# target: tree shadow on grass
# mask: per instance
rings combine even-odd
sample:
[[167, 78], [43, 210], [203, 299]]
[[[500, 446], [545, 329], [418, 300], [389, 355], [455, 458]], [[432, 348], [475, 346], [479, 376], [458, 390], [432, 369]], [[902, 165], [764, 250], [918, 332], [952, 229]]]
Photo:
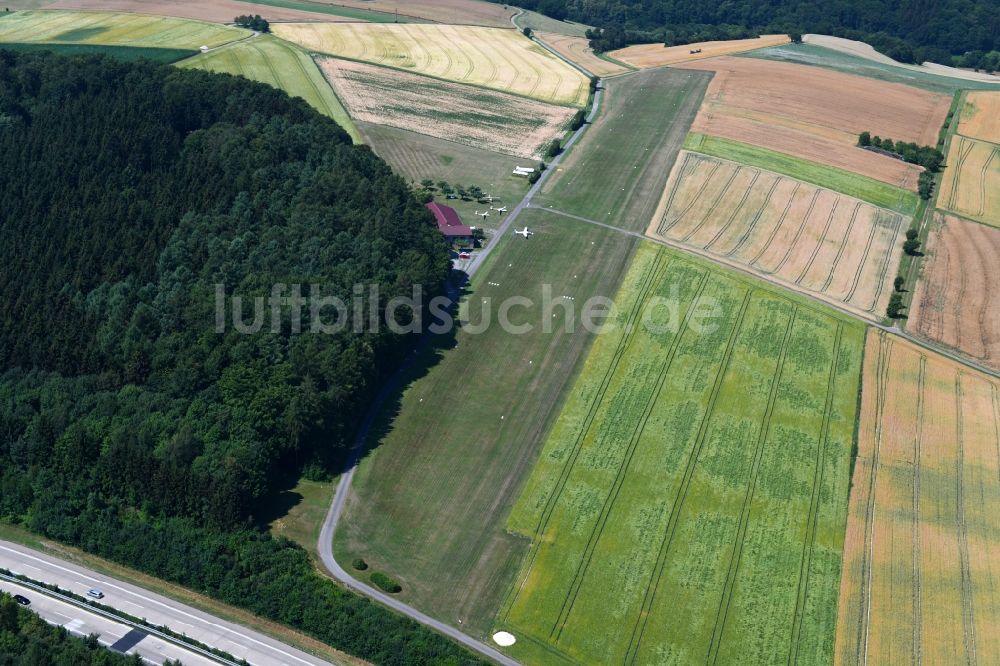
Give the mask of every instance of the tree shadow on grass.
[[471, 292], [468, 275], [461, 271], [454, 270], [449, 281], [448, 292], [451, 303], [447, 310], [454, 323], [447, 331], [437, 334], [427, 331], [416, 341], [412, 352], [406, 356], [391, 375], [382, 379], [382, 387], [377, 395], [365, 406], [370, 412], [365, 415], [353, 442], [358, 445], [358, 438], [364, 437], [359, 448], [350, 455], [339, 456], [334, 473], [340, 474], [349, 469], [355, 460], [360, 460], [369, 455], [384, 439], [392, 429], [392, 425], [401, 412], [403, 395], [410, 386], [425, 376], [440, 363], [446, 351], [455, 348], [457, 332], [461, 326], [458, 316], [459, 305]]

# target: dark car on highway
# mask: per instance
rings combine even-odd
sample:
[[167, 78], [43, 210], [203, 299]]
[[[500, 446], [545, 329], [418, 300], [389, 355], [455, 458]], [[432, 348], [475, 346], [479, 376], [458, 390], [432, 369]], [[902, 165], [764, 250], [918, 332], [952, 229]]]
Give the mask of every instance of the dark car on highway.
[[31, 604], [30, 600], [25, 597], [18, 594], [13, 597], [16, 602], [23, 606], [27, 606]]

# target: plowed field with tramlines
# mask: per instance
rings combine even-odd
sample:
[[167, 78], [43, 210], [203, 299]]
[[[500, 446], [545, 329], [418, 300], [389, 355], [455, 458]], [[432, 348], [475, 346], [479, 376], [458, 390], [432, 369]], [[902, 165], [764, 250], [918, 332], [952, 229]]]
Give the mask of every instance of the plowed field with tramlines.
[[533, 540], [496, 624], [518, 637], [511, 654], [529, 663], [776, 663], [830, 663], [832, 655], [849, 468], [864, 327], [827, 309], [669, 249], [643, 244], [618, 294], [613, 331], [598, 336], [508, 522], [508, 528]]
[[882, 331], [869, 333], [865, 358], [858, 458], [853, 479], [837, 631], [837, 664], [1000, 664], [1000, 533], [996, 518], [1000, 511], [1000, 387], [997, 379], [969, 369]]
[[996, 227], [1000, 227], [1000, 145], [956, 135], [952, 139], [947, 158], [948, 167], [945, 171], [938, 200], [939, 207]]
[[869, 318], [878, 318], [884, 311], [900, 256], [897, 245], [902, 242], [908, 218], [848, 196], [769, 171], [686, 151], [678, 160], [659, 209], [647, 234], [675, 242], [736, 265], [744, 266], [775, 282], [816, 295]]

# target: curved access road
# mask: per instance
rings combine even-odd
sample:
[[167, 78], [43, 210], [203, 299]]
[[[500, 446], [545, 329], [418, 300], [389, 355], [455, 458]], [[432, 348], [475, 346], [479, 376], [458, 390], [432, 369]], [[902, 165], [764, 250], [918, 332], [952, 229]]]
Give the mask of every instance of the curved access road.
[[[98, 588], [105, 595], [100, 603], [159, 626], [165, 626], [179, 634], [184, 634], [214, 648], [225, 651], [238, 659], [244, 659], [255, 666], [329, 666], [329, 662], [280, 642], [270, 637], [214, 616], [166, 597], [64, 560], [0, 539], [0, 567], [37, 581], [56, 585], [65, 590], [84, 596], [90, 588]], [[62, 624], [68, 628], [78, 627], [76, 620], [86, 624], [88, 620], [82, 608], [68, 614], [53, 607], [54, 611], [68, 616]], [[32, 601], [31, 609], [41, 611], [43, 616], [50, 611], [44, 609], [40, 593], [21, 592]], [[136, 645], [149, 641], [151, 637], [143, 637]], [[194, 663], [188, 656], [182, 661]]]
[[[517, 666], [518, 662], [454, 627], [431, 617], [389, 595], [354, 578], [335, 560], [333, 553], [333, 539], [343, 511], [357, 465], [373, 424], [388, 398], [398, 389], [403, 378], [417, 356], [430, 340], [426, 335], [419, 345], [382, 389], [370, 406], [353, 443], [348, 469], [341, 475], [329, 510], [320, 532], [318, 549], [323, 565], [334, 578], [350, 588], [449, 637], [477, 653], [505, 666]], [[469, 279], [482, 267], [487, 258], [507, 234], [522, 211], [531, 207], [530, 202], [561, 161], [566, 152], [575, 144], [599, 111], [604, 89], [598, 88], [585, 123], [573, 134], [560, 155], [553, 159], [546, 170], [498, 228], [491, 243], [473, 258], [464, 270]], [[457, 294], [457, 289], [451, 288], [450, 293], [453, 299]]]

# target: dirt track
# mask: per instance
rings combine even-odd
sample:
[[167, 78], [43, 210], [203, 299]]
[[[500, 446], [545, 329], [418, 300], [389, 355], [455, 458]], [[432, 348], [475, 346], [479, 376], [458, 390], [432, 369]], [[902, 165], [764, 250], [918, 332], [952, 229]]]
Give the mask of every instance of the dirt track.
[[746, 58], [722, 57], [677, 66], [716, 72], [692, 130], [744, 142], [858, 173], [907, 189], [914, 187], [921, 168], [898, 160], [861, 149], [856, 146], [858, 134], [866, 129], [875, 135], [927, 145], [936, 145], [937, 134], [950, 106], [950, 98], [911, 87], [798, 64]]

